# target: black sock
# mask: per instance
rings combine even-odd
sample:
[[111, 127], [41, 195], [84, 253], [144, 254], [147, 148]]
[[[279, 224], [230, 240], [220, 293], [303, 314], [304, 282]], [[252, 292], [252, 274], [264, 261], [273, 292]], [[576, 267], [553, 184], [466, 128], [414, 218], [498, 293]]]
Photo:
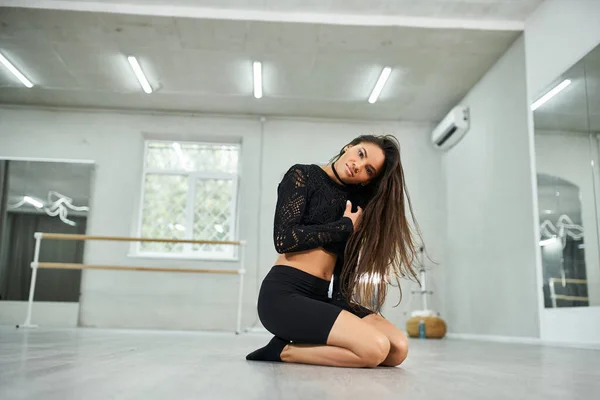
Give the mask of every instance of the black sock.
[[265, 346], [251, 353], [246, 356], [246, 360], [261, 361], [272, 361], [281, 362], [280, 354], [288, 343], [290, 342], [285, 340], [278, 337], [274, 336], [269, 343]]

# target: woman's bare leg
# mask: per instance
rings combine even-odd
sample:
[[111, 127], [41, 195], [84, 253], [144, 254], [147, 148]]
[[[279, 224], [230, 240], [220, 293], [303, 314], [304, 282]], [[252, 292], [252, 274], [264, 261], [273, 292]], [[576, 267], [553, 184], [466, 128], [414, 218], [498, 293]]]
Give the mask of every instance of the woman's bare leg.
[[405, 360], [408, 354], [408, 341], [404, 333], [390, 322], [378, 314], [372, 314], [363, 318], [362, 320], [375, 328], [386, 336], [390, 343], [390, 350], [388, 355], [381, 365], [388, 366], [398, 366]]
[[386, 336], [373, 326], [343, 309], [336, 320], [329, 334], [327, 345], [316, 345], [290, 344], [285, 347], [280, 356], [281, 360], [285, 362], [318, 365], [344, 367], [375, 367], [381, 364], [388, 356], [390, 349], [390, 343]]

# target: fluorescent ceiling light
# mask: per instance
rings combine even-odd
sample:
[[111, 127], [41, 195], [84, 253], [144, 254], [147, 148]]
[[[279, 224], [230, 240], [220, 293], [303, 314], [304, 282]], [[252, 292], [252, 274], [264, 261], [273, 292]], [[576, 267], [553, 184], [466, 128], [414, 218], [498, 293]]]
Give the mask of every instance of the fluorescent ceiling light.
[[43, 203], [42, 203], [39, 201], [28, 196], [24, 196], [23, 200], [27, 203], [30, 204], [39, 209], [43, 207]]
[[255, 98], [259, 99], [262, 98], [263, 93], [262, 90], [262, 66], [261, 62], [254, 62], [253, 65], [254, 88], [254, 94]]
[[567, 79], [562, 82], [543, 96], [531, 105], [531, 110], [534, 111], [538, 108], [540, 107], [552, 98], [559, 93], [565, 88], [571, 84], [571, 80]]
[[149, 94], [152, 93], [152, 88], [149, 83], [140, 66], [136, 58], [132, 56], [128, 56], [128, 60], [137, 78], [145, 93]]
[[368, 102], [372, 104], [376, 102], [383, 88], [384, 87], [391, 72], [391, 68], [389, 67], [385, 67], [382, 71], [378, 80], [368, 100]]
[[0, 62], [14, 75], [28, 88], [32, 88], [34, 85], [12, 64], [0, 53]]

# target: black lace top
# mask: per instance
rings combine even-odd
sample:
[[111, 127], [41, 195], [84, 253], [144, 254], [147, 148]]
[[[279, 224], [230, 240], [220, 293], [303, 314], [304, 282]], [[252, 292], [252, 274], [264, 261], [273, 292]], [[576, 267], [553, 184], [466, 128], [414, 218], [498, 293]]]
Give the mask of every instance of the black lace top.
[[343, 216], [347, 200], [352, 201], [354, 212], [359, 205], [364, 209], [365, 200], [361, 193], [360, 186], [354, 185], [342, 185], [337, 183], [318, 165], [308, 165], [296, 164], [287, 171], [278, 187], [278, 197], [274, 221], [274, 239], [275, 247], [278, 253], [296, 252], [320, 247], [339, 256], [343, 255], [347, 239], [353, 232], [353, 225], [351, 219]]

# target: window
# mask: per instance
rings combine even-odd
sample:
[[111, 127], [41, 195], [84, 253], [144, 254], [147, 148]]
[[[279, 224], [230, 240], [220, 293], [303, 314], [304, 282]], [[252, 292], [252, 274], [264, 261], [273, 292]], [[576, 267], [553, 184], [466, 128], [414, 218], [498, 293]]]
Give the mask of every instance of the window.
[[[236, 211], [238, 179], [239, 145], [230, 144], [156, 141], [146, 141], [141, 207], [139, 222], [139, 235], [143, 237], [226, 241], [236, 239]], [[145, 256], [195, 258], [229, 259], [234, 257], [235, 246], [227, 245], [204, 245], [173, 243], [137, 243], [137, 254]]]

